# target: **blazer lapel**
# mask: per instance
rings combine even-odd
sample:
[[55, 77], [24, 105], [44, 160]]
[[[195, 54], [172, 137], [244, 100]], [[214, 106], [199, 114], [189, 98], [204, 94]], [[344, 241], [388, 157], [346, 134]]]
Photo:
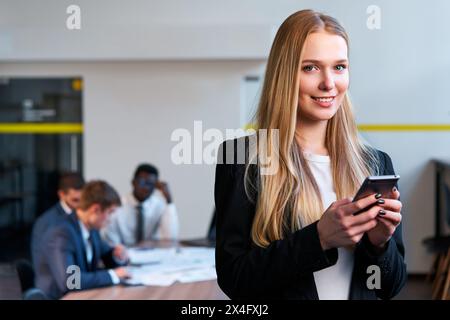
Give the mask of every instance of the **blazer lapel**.
[[79, 262], [83, 262], [83, 266], [79, 266], [83, 270], [90, 270], [90, 266], [88, 265], [87, 260], [86, 250], [83, 239], [81, 229], [79, 225], [79, 221], [77, 216], [76, 214], [72, 214], [68, 217], [72, 223], [73, 227], [75, 228], [77, 236], [76, 241], [77, 241], [76, 245], [77, 249], [80, 249], [78, 253], [79, 254], [81, 254], [81, 261]]
[[91, 267], [93, 271], [97, 270], [98, 263], [99, 259], [99, 254], [100, 250], [99, 245], [99, 236], [97, 232], [93, 230], [90, 233], [91, 237], [91, 241], [93, 253], [91, 264]]

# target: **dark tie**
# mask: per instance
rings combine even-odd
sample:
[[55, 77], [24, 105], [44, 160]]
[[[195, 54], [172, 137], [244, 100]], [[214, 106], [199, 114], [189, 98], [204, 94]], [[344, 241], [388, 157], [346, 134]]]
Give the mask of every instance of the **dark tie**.
[[92, 260], [88, 261], [88, 267], [90, 271], [95, 271], [96, 269], [96, 258], [95, 253], [96, 255], [92, 234], [91, 232], [88, 239], [88, 242], [91, 248], [91, 259]]
[[136, 242], [139, 243], [143, 241], [144, 239], [144, 214], [142, 204], [138, 204], [136, 207], [137, 216], [136, 235]]

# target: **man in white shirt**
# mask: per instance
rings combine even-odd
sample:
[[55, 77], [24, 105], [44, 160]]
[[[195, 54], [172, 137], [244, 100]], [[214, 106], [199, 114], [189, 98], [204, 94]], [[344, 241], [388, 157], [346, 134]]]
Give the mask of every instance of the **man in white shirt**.
[[174, 240], [178, 238], [178, 218], [177, 211], [166, 183], [159, 181], [159, 174], [157, 168], [150, 164], [141, 164], [136, 169], [132, 180], [133, 192], [129, 195], [122, 198], [122, 206], [115, 211], [111, 217], [108, 224], [102, 231], [102, 237], [111, 244], [123, 244], [127, 246], [132, 246], [138, 244], [143, 241], [158, 239], [169, 239]]

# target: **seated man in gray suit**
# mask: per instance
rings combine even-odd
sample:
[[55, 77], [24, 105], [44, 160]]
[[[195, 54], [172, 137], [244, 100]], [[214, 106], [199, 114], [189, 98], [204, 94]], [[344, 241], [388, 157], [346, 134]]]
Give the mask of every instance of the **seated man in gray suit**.
[[[103, 227], [110, 215], [120, 203], [120, 199], [117, 193], [110, 185], [103, 181], [93, 181], [86, 184], [82, 191], [80, 205], [74, 214], [69, 215], [45, 232], [41, 245], [42, 250], [36, 258], [36, 286], [44, 292], [48, 297], [56, 299], [61, 297], [70, 290], [81, 290], [118, 284], [120, 280], [129, 277], [126, 268], [119, 266], [124, 265], [129, 261], [124, 247], [120, 245], [111, 247], [101, 239], [98, 230]], [[101, 260], [106, 270], [98, 267]]]
[[83, 177], [78, 172], [66, 172], [60, 176], [58, 184], [58, 192], [59, 202], [57, 203], [42, 214], [34, 223], [31, 238], [31, 254], [34, 268], [36, 268], [35, 259], [36, 254], [40, 251], [39, 244], [46, 230], [64, 217], [72, 213], [78, 207], [81, 196], [81, 190], [85, 183]]

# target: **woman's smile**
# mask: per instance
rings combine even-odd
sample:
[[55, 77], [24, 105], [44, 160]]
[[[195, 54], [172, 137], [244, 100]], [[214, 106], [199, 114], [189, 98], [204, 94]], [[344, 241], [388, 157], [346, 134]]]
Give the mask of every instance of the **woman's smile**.
[[312, 100], [317, 104], [322, 107], [329, 107], [333, 105], [336, 96], [325, 96], [317, 97], [311, 96]]

